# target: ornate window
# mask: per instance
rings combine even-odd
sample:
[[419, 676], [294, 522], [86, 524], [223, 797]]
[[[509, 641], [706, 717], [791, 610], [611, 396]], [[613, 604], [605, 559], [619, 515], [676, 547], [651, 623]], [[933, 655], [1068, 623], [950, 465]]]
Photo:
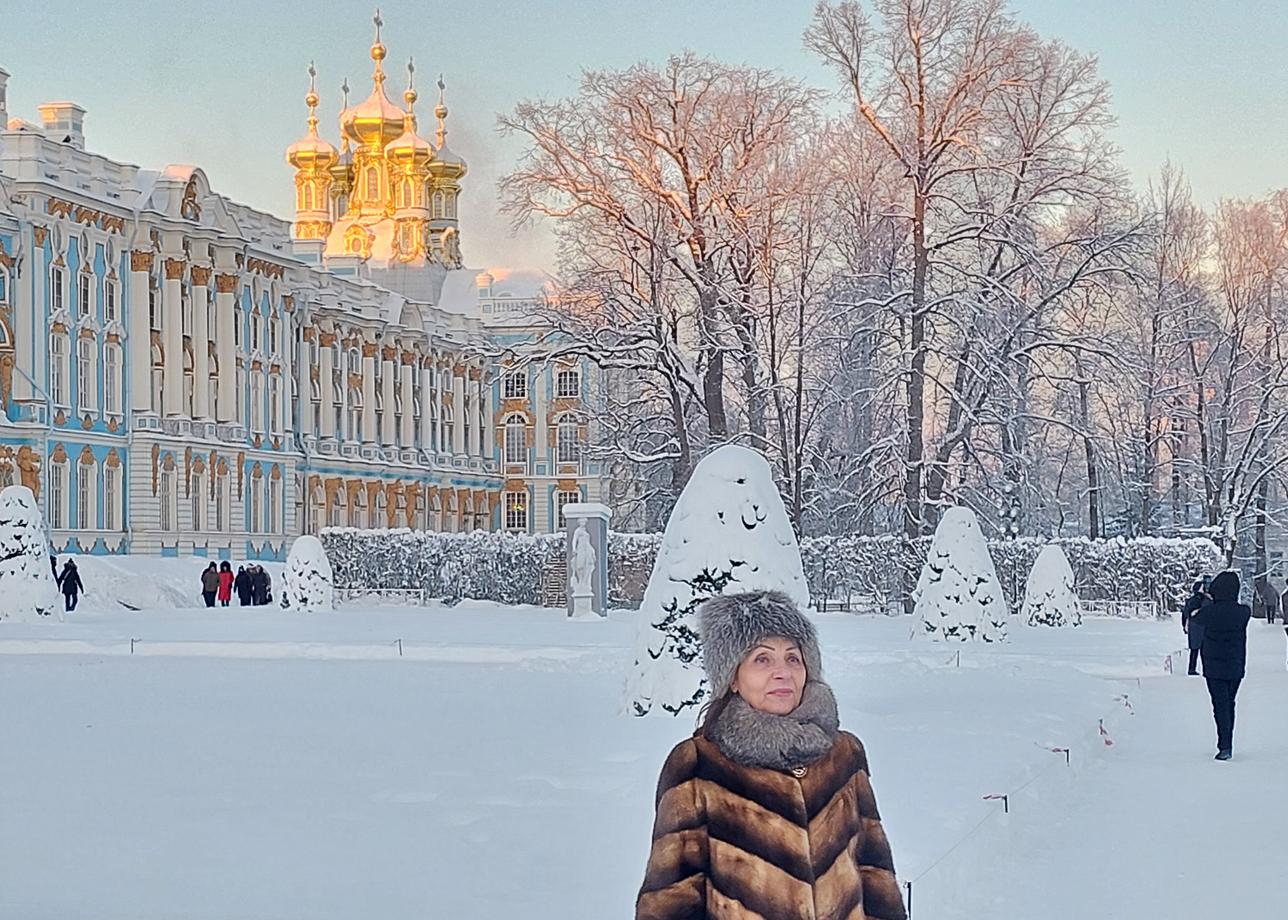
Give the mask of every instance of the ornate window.
[[51, 313], [58, 313], [66, 308], [65, 271], [61, 266], [51, 266], [49, 274]]
[[521, 370], [507, 373], [504, 378], [503, 395], [505, 399], [528, 399], [528, 385], [527, 374], [525, 370]]
[[580, 461], [581, 451], [578, 420], [570, 415], [564, 415], [559, 418], [556, 429], [556, 459], [559, 464], [575, 464]]
[[361, 440], [363, 433], [361, 429], [361, 424], [363, 404], [361, 391], [354, 387], [350, 387], [348, 391], [348, 428], [345, 436], [351, 440]]
[[122, 515], [121, 501], [122, 497], [121, 466], [108, 464], [104, 466], [103, 499], [103, 526], [106, 531], [118, 531], [121, 527]]
[[528, 497], [526, 492], [513, 492], [505, 492], [504, 501], [504, 525], [506, 530], [513, 531], [526, 531], [528, 527]]
[[264, 433], [264, 396], [263, 375], [257, 371], [250, 378], [250, 428], [253, 432]]
[[366, 171], [366, 196], [368, 203], [373, 203], [378, 199], [380, 192], [380, 187], [378, 170], [373, 166], [369, 166]]
[[226, 532], [230, 531], [231, 507], [231, 482], [228, 473], [216, 474], [215, 484], [216, 502], [216, 529], [220, 532]]
[[400, 188], [400, 206], [405, 208], [413, 206], [413, 184], [410, 178], [403, 178]]
[[449, 219], [457, 219], [457, 196], [455, 192], [449, 191], [446, 195], [446, 217]]
[[268, 336], [269, 342], [268, 346], [270, 354], [277, 354], [279, 349], [279, 323], [277, 317], [270, 317], [268, 324]]
[[574, 369], [566, 369], [558, 371], [556, 379], [556, 398], [577, 398], [580, 394], [580, 372]]
[[433, 194], [432, 203], [432, 218], [437, 219], [442, 219], [445, 215], [445, 197], [443, 191], [437, 191]]
[[260, 330], [261, 319], [258, 307], [251, 310], [250, 319], [250, 347], [253, 352], [261, 348], [261, 328]]
[[149, 320], [149, 328], [154, 331], [159, 331], [161, 328], [161, 319], [159, 299], [159, 290], [155, 277], [149, 276], [148, 300]]
[[281, 420], [282, 382], [280, 375], [274, 374], [269, 377], [269, 409], [270, 433], [277, 434], [282, 431]]
[[104, 321], [107, 323], [117, 322], [119, 318], [118, 311], [118, 303], [119, 291], [117, 282], [109, 279], [104, 284]]
[[95, 342], [91, 339], [82, 338], [78, 340], [77, 359], [77, 400], [78, 410], [83, 413], [93, 412], [97, 394], [95, 366], [96, 352]]
[[66, 334], [60, 333], [55, 333], [51, 336], [50, 347], [51, 360], [50, 367], [50, 398], [55, 406], [66, 408], [70, 407], [68, 396], [69, 384], [69, 340]]
[[68, 513], [69, 465], [67, 460], [50, 462], [50, 526], [54, 529], [67, 529], [69, 517]]
[[301, 210], [310, 211], [315, 210], [315, 197], [313, 183], [305, 181], [301, 188]]
[[524, 417], [516, 413], [507, 417], [504, 424], [504, 456], [506, 464], [526, 464], [528, 456], [526, 433], [526, 421]]
[[281, 519], [281, 480], [270, 478], [268, 482], [267, 529], [271, 533], [278, 533], [282, 528]]
[[193, 530], [199, 532], [207, 529], [208, 523], [206, 492], [206, 475], [204, 471], [192, 473], [190, 491], [191, 513], [191, 525]]
[[449, 453], [454, 450], [454, 435], [453, 414], [450, 407], [443, 406], [440, 427], [440, 452]]
[[76, 302], [73, 306], [73, 319], [92, 314], [92, 296], [93, 274], [87, 270], [83, 270], [78, 273]]
[[104, 349], [104, 410], [108, 416], [118, 416], [122, 414], [122, 374], [121, 349], [119, 345], [110, 342]]
[[176, 507], [177, 497], [175, 487], [175, 470], [160, 470], [158, 495], [159, 501], [159, 526], [162, 531], [173, 531], [175, 527]]
[[563, 510], [566, 505], [582, 502], [581, 493], [578, 491], [558, 491], [555, 495], [555, 517], [551, 527], [552, 531], [556, 532], [562, 529], [565, 523], [563, 516]]
[[346, 522], [346, 506], [347, 498], [345, 490], [342, 488], [336, 491], [334, 499], [330, 506], [329, 510], [328, 525], [332, 527], [337, 527], [344, 526]]
[[77, 526], [83, 530], [94, 530], [97, 526], [95, 481], [96, 477], [96, 467], [91, 457], [88, 462], [82, 461], [77, 465], [77, 499], [76, 508]]

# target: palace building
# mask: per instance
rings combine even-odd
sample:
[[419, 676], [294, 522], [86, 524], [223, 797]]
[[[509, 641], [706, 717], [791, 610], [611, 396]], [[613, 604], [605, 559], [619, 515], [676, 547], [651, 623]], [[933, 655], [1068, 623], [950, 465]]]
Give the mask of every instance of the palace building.
[[306, 133], [284, 153], [294, 174], [296, 209], [293, 222], [230, 200], [211, 188], [201, 168], [180, 164], [151, 171], [86, 150], [85, 110], [70, 101], [41, 104], [39, 124], [9, 116], [6, 71], [0, 74], [0, 485], [24, 483], [38, 496], [55, 551], [281, 558], [295, 535], [334, 526], [533, 531], [559, 529], [562, 503], [600, 498], [599, 468], [582, 457], [590, 426], [591, 370], [580, 361], [547, 362], [535, 350], [533, 329], [499, 316], [498, 302], [540, 302], [544, 278], [501, 270], [464, 269], [458, 215], [467, 165], [448, 145], [444, 83], [439, 79], [432, 140], [422, 136], [411, 64], [401, 105], [390, 101], [378, 18], [370, 94], [340, 111], [338, 147], [320, 134], [316, 85], [308, 87]]

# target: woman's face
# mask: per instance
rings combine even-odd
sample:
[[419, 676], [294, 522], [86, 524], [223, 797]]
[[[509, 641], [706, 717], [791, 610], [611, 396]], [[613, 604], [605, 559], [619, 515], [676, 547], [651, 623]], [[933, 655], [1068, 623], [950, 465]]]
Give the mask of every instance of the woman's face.
[[807, 677], [806, 668], [801, 651], [794, 641], [780, 637], [771, 637], [763, 640], [749, 652], [737, 669], [731, 688], [756, 710], [779, 715], [787, 715], [799, 705]]

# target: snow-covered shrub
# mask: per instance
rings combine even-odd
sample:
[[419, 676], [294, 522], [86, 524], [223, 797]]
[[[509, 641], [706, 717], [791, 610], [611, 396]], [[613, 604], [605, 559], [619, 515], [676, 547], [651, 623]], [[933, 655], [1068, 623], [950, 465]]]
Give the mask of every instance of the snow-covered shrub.
[[322, 544], [314, 535], [304, 535], [295, 539], [288, 555], [283, 575], [284, 587], [281, 605], [286, 608], [310, 613], [332, 611], [334, 607], [333, 572]]
[[638, 716], [661, 710], [674, 715], [698, 707], [706, 694], [695, 611], [702, 601], [724, 592], [781, 589], [804, 608], [809, 599], [797, 541], [767, 461], [758, 452], [728, 444], [710, 453], [699, 462], [670, 516], [641, 606], [634, 664], [626, 688], [627, 710]]
[[915, 604], [914, 613], [920, 622], [920, 630], [933, 638], [958, 641], [981, 640], [987, 642], [1005, 641], [1006, 635], [1007, 607], [988, 548], [973, 511], [958, 505], [945, 511], [936, 530], [914, 594]]
[[28, 621], [60, 611], [57, 585], [53, 576], [42, 514], [32, 491], [25, 486], [11, 485], [0, 491], [0, 620]]
[[1080, 602], [1076, 592], [1073, 573], [1068, 560], [1060, 546], [1053, 543], [1045, 546], [1039, 554], [1030, 572], [1027, 582], [1022, 611], [1023, 620], [1030, 626], [1077, 626], [1081, 624]]

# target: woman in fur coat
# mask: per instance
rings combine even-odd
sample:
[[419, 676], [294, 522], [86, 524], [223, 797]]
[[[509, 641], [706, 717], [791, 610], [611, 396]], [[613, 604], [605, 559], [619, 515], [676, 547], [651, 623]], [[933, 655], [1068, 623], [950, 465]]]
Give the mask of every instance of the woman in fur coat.
[[741, 920], [752, 917], [785, 920], [905, 920], [906, 913], [870, 782], [864, 747], [854, 735], [840, 730], [835, 698], [823, 678], [817, 635], [812, 624], [781, 591], [724, 595], [705, 602], [699, 612], [704, 662], [712, 698], [697, 733], [674, 748], [663, 767], [656, 794], [656, 816], [646, 876], [636, 904], [636, 920]]

